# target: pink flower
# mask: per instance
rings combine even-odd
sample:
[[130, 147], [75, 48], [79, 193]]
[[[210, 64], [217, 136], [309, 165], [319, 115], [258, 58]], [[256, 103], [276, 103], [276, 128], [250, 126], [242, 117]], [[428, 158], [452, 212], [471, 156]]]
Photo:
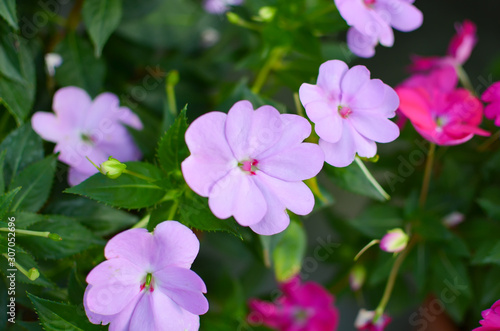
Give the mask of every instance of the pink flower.
[[222, 14], [229, 10], [231, 5], [232, 6], [237, 6], [242, 4], [244, 0], [204, 0], [203, 6], [207, 12], [208, 12], [212, 14]]
[[166, 221], [159, 224], [152, 234], [145, 229], [131, 229], [118, 234], [109, 241], [104, 249], [107, 260], [96, 266], [88, 275], [86, 279], [88, 285], [85, 291], [84, 300], [85, 311], [90, 321], [95, 324], [110, 324], [109, 331], [148, 330], [199, 330], [199, 315], [208, 312], [208, 302], [202, 293], [206, 293], [206, 287], [202, 279], [190, 268], [199, 250], [199, 241], [191, 230], [176, 221]]
[[295, 277], [290, 280], [281, 284], [282, 295], [276, 299], [274, 303], [252, 299], [249, 303], [251, 311], [247, 319], [251, 325], [264, 325], [280, 331], [333, 331], [337, 330], [339, 315], [338, 311], [334, 306], [334, 297], [319, 284], [312, 282], [308, 282], [301, 284], [300, 277]]
[[354, 325], [358, 330], [363, 331], [383, 331], [391, 321], [390, 317], [384, 314], [373, 324], [373, 319], [375, 315], [375, 311], [368, 311], [362, 308], [359, 312]]
[[482, 120], [482, 116], [483, 108], [481, 102], [468, 91], [461, 88], [446, 93], [436, 88], [416, 88], [398, 87], [396, 90], [400, 99], [400, 110], [411, 121], [415, 128], [423, 137], [429, 141], [439, 145], [455, 145], [463, 143], [471, 139], [474, 134], [486, 136], [491, 134], [478, 127]]
[[312, 211], [314, 204], [314, 197], [311, 190], [301, 181], [316, 176], [323, 166], [324, 156], [318, 145], [302, 142], [310, 135], [311, 126], [306, 119], [296, 115], [281, 114], [272, 106], [263, 106], [254, 111], [250, 101], [239, 101], [231, 108], [227, 115], [221, 112], [211, 112], [196, 119], [187, 130], [185, 138], [191, 154], [182, 164], [182, 172], [187, 183], [197, 194], [209, 198], [209, 207], [216, 217], [223, 219], [233, 216], [241, 226], [248, 226], [258, 234], [271, 235], [283, 231], [290, 222], [286, 209], [300, 215], [306, 215]]
[[495, 125], [500, 127], [500, 82], [496, 82], [491, 85], [483, 94], [481, 97], [482, 101], [489, 104], [485, 106], [485, 115], [488, 119], [495, 120]]
[[381, 240], [379, 245], [381, 250], [388, 252], [395, 253], [400, 252], [405, 249], [409, 240], [409, 236], [401, 229], [397, 228], [396, 229], [390, 230]]
[[349, 49], [358, 56], [363, 57], [372, 57], [375, 53], [375, 46], [379, 43], [390, 48], [394, 42], [394, 36], [392, 28], [405, 32], [413, 31], [422, 25], [423, 19], [422, 13], [415, 7], [412, 4], [415, 0], [335, 0], [335, 3], [340, 13], [347, 23], [351, 27], [347, 34], [347, 41]]
[[377, 79], [370, 79], [370, 73], [365, 66], [356, 66], [350, 69], [344, 62], [337, 60], [324, 62], [320, 67], [316, 85], [302, 84], [299, 91], [300, 99], [306, 110], [308, 116], [315, 124], [315, 131], [320, 136], [319, 144], [325, 152], [325, 162], [337, 167], [344, 167], [353, 162], [356, 154], [365, 157], [372, 157], [376, 155], [377, 147], [375, 142], [386, 143], [395, 140], [399, 135], [399, 129], [396, 124], [387, 119], [395, 116], [395, 111], [399, 104], [398, 96], [392, 88]]
[[491, 308], [483, 311], [482, 314], [483, 320], [480, 321], [481, 327], [476, 328], [471, 331], [496, 331], [500, 330], [500, 299], [493, 304]]
[[139, 118], [128, 108], [119, 106], [119, 100], [117, 96], [111, 93], [101, 93], [93, 102], [85, 91], [77, 87], [66, 87], [58, 90], [54, 95], [53, 106], [55, 113], [37, 112], [32, 117], [32, 127], [44, 139], [56, 143], [54, 152], [60, 152], [58, 159], [70, 166], [68, 181], [71, 186], [77, 184], [99, 171], [85, 158], [87, 157], [97, 164], [104, 162], [111, 156], [123, 162], [141, 159], [141, 154], [124, 125], [137, 129], [142, 129], [142, 124]]

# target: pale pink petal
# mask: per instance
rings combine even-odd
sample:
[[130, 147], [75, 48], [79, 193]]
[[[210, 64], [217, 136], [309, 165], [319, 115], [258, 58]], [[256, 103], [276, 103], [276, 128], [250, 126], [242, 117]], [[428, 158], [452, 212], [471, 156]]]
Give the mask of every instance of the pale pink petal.
[[349, 119], [356, 131], [365, 137], [371, 140], [382, 143], [386, 143], [394, 141], [399, 135], [399, 129], [397, 125], [393, 122], [385, 117], [375, 115], [368, 117], [361, 114], [354, 113], [350, 115]]
[[32, 117], [31, 122], [33, 130], [45, 140], [53, 142], [57, 142], [63, 140], [68, 133], [69, 129], [66, 123], [62, 123], [61, 120], [52, 113], [44, 112], [36, 112]]
[[99, 171], [97, 169], [95, 169], [95, 173], [85, 173], [81, 172], [75, 168], [69, 168], [68, 173], [68, 182], [70, 186], [74, 186], [79, 184]]
[[166, 221], [157, 225], [154, 231], [154, 246], [153, 251], [149, 252], [150, 256], [154, 256], [154, 266], [155, 270], [159, 270], [168, 266], [186, 268], [190, 268], [199, 251], [199, 241], [194, 233], [187, 227], [176, 221]]
[[327, 99], [325, 92], [320, 86], [304, 83], [300, 86], [299, 91], [299, 97], [301, 102], [304, 107], [309, 103], [315, 101], [326, 101]]
[[372, 36], [366, 35], [357, 30], [355, 27], [350, 27], [347, 33], [347, 45], [351, 52], [357, 56], [365, 58], [369, 58], [375, 56], [375, 47], [378, 43], [378, 40], [376, 36]]
[[335, 143], [330, 143], [322, 139], [319, 140], [319, 146], [323, 149], [325, 156], [325, 162], [326, 162], [336, 167], [343, 167], [347, 166], [353, 162], [355, 156], [356, 150], [356, 146], [353, 138], [351, 135], [348, 124], [346, 122], [343, 127], [342, 139]]
[[92, 144], [84, 141], [76, 137], [72, 137], [70, 140], [59, 143], [55, 146], [54, 153], [60, 152], [58, 159], [82, 173], [93, 173], [97, 172], [96, 169], [87, 158], [87, 157], [96, 164], [100, 164], [108, 159], [110, 155], [108, 155]]
[[204, 197], [208, 197], [213, 185], [219, 180], [228, 174], [229, 171], [237, 165], [236, 160], [228, 161], [221, 159], [218, 155], [212, 154], [213, 155], [191, 155], [182, 162], [181, 167], [184, 178], [191, 189], [198, 194]]
[[86, 302], [88, 309], [92, 312], [102, 315], [111, 315], [116, 314], [125, 308], [140, 291], [140, 282], [145, 273], [131, 262], [122, 258], [117, 258], [104, 261], [93, 269], [87, 276], [86, 281], [93, 286], [88, 291], [86, 298]]
[[349, 106], [351, 102], [356, 102], [357, 97], [359, 92], [364, 86], [366, 84], [370, 82], [370, 73], [365, 66], [358, 65], [351, 68], [345, 75], [341, 83], [342, 95], [341, 106]]
[[340, 83], [346, 73], [349, 69], [347, 65], [343, 61], [337, 60], [331, 60], [325, 62], [321, 65], [319, 69], [319, 73], [317, 81], [317, 86], [322, 88], [327, 98], [328, 98], [332, 101], [340, 101]]
[[136, 265], [141, 270], [148, 270], [150, 267], [152, 262], [150, 258], [150, 254], [155, 251], [153, 236], [146, 229], [140, 228], [132, 229], [119, 233], [109, 240], [105, 247], [104, 254], [107, 259], [112, 259], [116, 258], [125, 259]]
[[393, 0], [385, 2], [383, 8], [389, 12], [390, 16], [390, 23], [392, 27], [400, 31], [407, 32], [412, 31], [418, 28], [422, 25], [423, 21], [423, 15], [421, 11], [411, 4], [403, 1], [396, 2], [392, 1]]
[[277, 154], [270, 156], [265, 159], [259, 159], [258, 168], [262, 171], [273, 177], [288, 181], [300, 181], [311, 178], [317, 175], [322, 168], [324, 161], [324, 153], [318, 145], [310, 143], [303, 143], [301, 144]]
[[[142, 153], [136, 145], [132, 137], [124, 126], [118, 123], [114, 123], [112, 132], [102, 133], [98, 136], [93, 135], [92, 137], [95, 142], [95, 146], [102, 151], [103, 154], [117, 159], [122, 162], [135, 161], [142, 159]], [[127, 145], [127, 149], [123, 147]]]
[[293, 147], [302, 143], [311, 133], [311, 125], [308, 120], [300, 116], [292, 114], [282, 114], [280, 117], [283, 126], [282, 133], [277, 142], [271, 147], [264, 152], [259, 154], [255, 156], [255, 159], [260, 160], [264, 159], [268, 157], [289, 149]]
[[280, 138], [283, 130], [283, 126], [280, 117], [280, 113], [274, 108], [270, 106], [262, 106], [254, 111], [251, 103], [247, 101], [242, 101], [235, 103], [228, 113], [225, 128], [226, 138], [234, 155], [238, 161], [242, 161], [250, 157], [253, 157], [265, 151], [274, 145]]
[[138, 293], [134, 298], [122, 311], [117, 314], [111, 316], [113, 317], [109, 327], [108, 331], [127, 331], [131, 330], [130, 327], [130, 320], [133, 313], [139, 300], [142, 298], [144, 293]]
[[321, 101], [315, 101], [310, 103], [305, 107], [307, 114], [310, 118], [315, 124], [314, 130], [321, 138], [330, 142], [336, 142], [341, 139], [342, 131], [341, 132], [342, 119], [339, 114], [337, 109], [336, 109], [331, 105]]
[[[353, 140], [356, 147], [356, 152], [359, 156], [364, 157], [370, 158], [376, 156], [377, 147], [376, 143], [372, 140], [365, 137], [356, 131], [356, 129], [349, 123], [350, 134]], [[397, 127], [398, 126], [394, 124]], [[399, 128], [398, 131], [399, 133]]]
[[[156, 317], [154, 312], [153, 297], [156, 296], [161, 296], [160, 292], [156, 293], [155, 292], [151, 293], [147, 291], [142, 295], [137, 303], [135, 308], [130, 318], [130, 323], [129, 330], [168, 330], [162, 325], [156, 322]], [[167, 306], [168, 307], [163, 307], [163, 314], [170, 313], [171, 308]]]
[[213, 187], [209, 196], [209, 207], [216, 217], [223, 219], [233, 216], [240, 225], [248, 226], [259, 222], [266, 213], [267, 208], [267, 204], [260, 190], [258, 189], [250, 175], [246, 174], [240, 168], [235, 168], [226, 176], [217, 182]]
[[52, 108], [61, 122], [71, 128], [82, 128], [84, 117], [92, 102], [92, 101], [88, 94], [81, 88], [69, 86], [59, 89], [54, 95]]
[[300, 215], [307, 215], [312, 211], [315, 202], [313, 194], [307, 185], [301, 181], [295, 182], [290, 182], [275, 178], [266, 174], [260, 173], [257, 180], [259, 188], [263, 187], [265, 185], [267, 194], [266, 199], [267, 201], [268, 196], [272, 194], [288, 209], [294, 213]]
[[[183, 309], [167, 296], [160, 291], [156, 292], [151, 296], [152, 304], [152, 310], [150, 311], [148, 316], [155, 321], [157, 328], [151, 330], [171, 330], [194, 331], [198, 331], [200, 327], [199, 316], [191, 313]], [[130, 330], [148, 330], [142, 327], [138, 329], [131, 328]], [[139, 327], [140, 323], [138, 323]]]
[[103, 315], [95, 313], [90, 310], [89, 309], [87, 304], [89, 291], [92, 287], [92, 285], [88, 285], [85, 290], [83, 303], [86, 314], [89, 319], [90, 322], [94, 324], [99, 324], [106, 325], [108, 324], [114, 319], [115, 315]]
[[205, 314], [208, 310], [209, 307], [208, 302], [202, 292], [206, 292], [206, 287], [203, 281], [196, 273], [189, 269], [174, 267], [166, 267], [158, 271], [154, 272], [153, 276], [155, 280], [155, 291], [158, 290], [166, 295], [185, 310], [197, 315]]
[[[373, 109], [379, 107], [384, 101], [386, 89], [386, 85], [381, 81], [377, 79], [368, 80], [368, 81], [361, 85], [361, 83], [356, 81], [361, 87], [355, 92], [355, 96], [350, 96], [350, 100], [345, 100], [345, 105], [350, 107], [354, 111], [361, 109]], [[395, 111], [395, 108], [392, 110]], [[346, 94], [346, 98], [348, 97]]]
[[369, 36], [375, 37], [379, 40], [380, 44], [389, 47], [393, 46], [394, 42], [394, 34], [392, 29], [389, 24], [390, 18], [390, 14], [382, 11], [369, 10], [370, 20], [361, 26], [356, 26], [356, 28], [362, 33]]

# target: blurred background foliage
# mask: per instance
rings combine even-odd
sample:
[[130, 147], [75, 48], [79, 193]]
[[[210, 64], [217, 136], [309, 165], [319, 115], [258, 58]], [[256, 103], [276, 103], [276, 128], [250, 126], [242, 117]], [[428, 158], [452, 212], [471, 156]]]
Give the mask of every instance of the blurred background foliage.
[[[377, 77], [393, 87], [407, 77], [405, 66], [410, 63], [410, 55], [444, 55], [455, 24], [468, 18], [478, 25], [479, 43], [465, 67], [479, 93], [500, 77], [500, 3], [495, 0], [465, 0], [417, 1], [415, 5], [424, 12], [424, 24], [419, 30], [406, 34], [397, 32], [394, 48], [378, 47], [376, 57], [366, 60], [356, 59], [345, 46], [346, 25], [331, 0], [247, 0], [243, 6], [232, 8], [228, 16], [205, 13], [200, 0], [105, 0], [106, 6], [99, 6], [100, 0], [42, 0], [37, 2], [4, 0], [0, 7], [0, 148], [0, 204], [3, 227], [6, 214], [16, 216], [18, 228], [56, 232], [64, 239], [60, 243], [45, 238], [19, 237], [16, 257], [20, 265], [37, 268], [41, 275], [34, 282], [19, 273], [17, 280], [18, 323], [9, 326], [9, 330], [41, 330], [38, 318], [46, 330], [73, 329], [103, 329], [87, 323], [82, 304], [86, 273], [103, 259], [103, 246], [110, 237], [138, 222], [145, 210], [126, 211], [61, 192], [68, 187], [66, 177], [67, 168], [52, 156], [53, 145], [42, 141], [30, 128], [30, 116], [37, 110], [51, 111], [52, 96], [58, 88], [71, 85], [82, 87], [93, 97], [106, 90], [114, 93], [143, 120], [145, 130], [133, 134], [147, 162], [157, 163], [155, 156], [159, 139], [174, 122], [176, 111], [167, 100], [167, 77], [174, 69], [180, 76], [175, 92], [178, 110], [188, 103], [188, 122], [213, 109], [226, 112], [235, 101], [248, 99], [256, 106], [271, 104], [283, 112], [298, 113], [293, 95], [303, 82], [314, 82], [321, 62], [338, 58], [351, 65], [364, 64]], [[373, 238], [380, 238], [387, 230], [412, 224], [421, 239], [404, 263], [387, 311], [397, 319], [387, 330], [409, 330], [420, 325], [419, 320], [429, 321], [417, 309], [427, 298], [438, 297], [449, 284], [459, 285], [454, 299], [445, 303], [446, 311], [459, 329], [468, 330], [477, 325], [480, 313], [500, 297], [498, 278], [500, 270], [500, 151], [498, 142], [483, 151], [477, 150], [485, 138], [477, 137], [460, 147], [438, 148], [427, 207], [421, 211], [418, 202], [427, 144], [408, 123], [397, 142], [379, 146], [380, 161], [368, 166], [393, 198], [385, 204], [354, 165], [339, 170], [327, 165], [319, 177], [322, 199], [318, 199], [316, 212], [302, 220], [294, 219], [289, 231], [269, 238], [261, 238], [239, 227], [237, 237], [224, 232], [200, 232], [201, 252], [193, 268], [207, 282], [210, 312], [201, 318], [201, 330], [261, 330], [246, 324], [247, 300], [255, 296], [272, 299], [277, 279], [301, 267], [303, 279], [320, 281], [336, 295], [341, 314], [339, 330], [352, 330], [358, 307], [374, 308], [380, 300], [393, 260], [391, 255], [372, 248], [358, 261], [367, 269], [368, 279], [362, 290], [353, 294], [347, 281], [356, 253]], [[46, 53], [58, 53], [64, 62], [49, 76], [45, 63]], [[465, 221], [451, 230], [442, 223], [444, 217], [454, 212], [465, 214]], [[0, 289], [0, 305], [5, 305], [8, 291]], [[6, 236], [0, 234], [0, 249], [6, 250]], [[484, 122], [483, 127], [496, 133], [493, 122]], [[1, 271], [7, 270], [7, 260], [0, 256]], [[1, 314], [0, 326], [6, 325], [6, 314]]]

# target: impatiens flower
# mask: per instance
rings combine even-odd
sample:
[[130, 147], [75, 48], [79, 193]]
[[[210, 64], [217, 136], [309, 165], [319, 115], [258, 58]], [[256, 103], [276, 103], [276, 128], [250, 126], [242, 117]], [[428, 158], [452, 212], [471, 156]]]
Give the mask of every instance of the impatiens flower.
[[488, 103], [484, 109], [485, 115], [488, 119], [495, 120], [495, 125], [500, 127], [500, 82], [496, 82], [491, 85], [483, 94], [481, 98], [483, 102]]
[[335, 0], [335, 3], [340, 13], [347, 23], [351, 27], [347, 34], [347, 41], [349, 49], [358, 56], [367, 58], [372, 57], [375, 53], [375, 46], [379, 43], [390, 48], [394, 42], [394, 36], [392, 28], [405, 32], [413, 31], [422, 25], [423, 19], [422, 13], [415, 7], [412, 4], [415, 0]]
[[398, 96], [392, 88], [377, 79], [370, 79], [370, 73], [365, 66], [356, 66], [350, 69], [344, 62], [337, 60], [324, 62], [320, 67], [316, 85], [303, 83], [299, 91], [300, 99], [306, 110], [307, 115], [315, 125], [315, 130], [320, 138], [319, 143], [325, 153], [325, 162], [337, 167], [344, 167], [352, 163], [356, 155], [370, 158], [376, 156], [377, 146], [375, 142], [386, 143], [393, 141], [399, 136], [399, 127], [387, 118], [395, 117], [395, 112], [399, 104]]
[[104, 162], [110, 155], [123, 162], [141, 159], [141, 154], [125, 126], [129, 126], [135, 129], [142, 129], [142, 124], [139, 118], [129, 108], [120, 107], [118, 97], [111, 93], [103, 93], [97, 96], [93, 102], [85, 91], [77, 87], [64, 87], [55, 93], [53, 101], [53, 107], [55, 114], [44, 112], [36, 112], [33, 116], [31, 121], [33, 129], [44, 139], [56, 143], [54, 152], [59, 152], [59, 160], [70, 166], [68, 181], [71, 186], [77, 184], [99, 171], [86, 159], [88, 158], [97, 164]]
[[276, 299], [273, 303], [252, 299], [249, 303], [251, 311], [247, 319], [251, 325], [264, 325], [279, 331], [333, 331], [337, 330], [339, 315], [338, 311], [334, 306], [334, 297], [319, 284], [312, 282], [306, 282], [302, 284], [299, 277], [295, 277], [281, 285], [282, 295]]
[[391, 321], [390, 317], [384, 314], [373, 324], [373, 319], [375, 315], [375, 311], [368, 311], [362, 308], [359, 312], [354, 325], [357, 330], [364, 331], [383, 331]]
[[412, 123], [417, 131], [426, 139], [431, 142], [440, 145], [455, 145], [463, 143], [471, 139], [475, 135], [487, 136], [491, 134], [478, 127], [482, 120], [483, 107], [480, 101], [467, 90], [460, 88], [447, 93], [435, 88], [416, 88], [398, 87], [396, 90], [400, 99], [400, 104], [399, 109]]
[[406, 248], [409, 238], [409, 236], [401, 229], [397, 228], [389, 231], [381, 240], [379, 245], [382, 250], [389, 252], [395, 253], [400, 252]]
[[451, 40], [449, 46], [447, 54], [449, 56], [458, 64], [463, 65], [469, 58], [473, 49], [477, 42], [477, 38], [476, 33], [477, 29], [475, 24], [472, 21], [466, 20], [461, 24], [457, 23], [455, 26], [457, 33]]
[[300, 215], [306, 215], [312, 211], [314, 204], [314, 197], [311, 191], [302, 181], [318, 174], [325, 159], [319, 145], [302, 142], [310, 135], [311, 126], [306, 119], [297, 115], [281, 114], [272, 106], [262, 106], [255, 111], [249, 101], [239, 101], [226, 114], [221, 112], [211, 112], [196, 119], [186, 131], [186, 142], [191, 154], [182, 164], [182, 171], [187, 184], [198, 194], [209, 199], [209, 207], [216, 217], [223, 219], [233, 216], [241, 226], [248, 226], [258, 234], [271, 235], [283, 231], [290, 222], [286, 209]]
[[230, 6], [237, 6], [242, 4], [244, 0], [204, 0], [204, 2], [203, 6], [207, 12], [214, 14], [220, 14], [224, 13], [230, 9]]
[[500, 330], [500, 299], [493, 304], [491, 308], [483, 311], [482, 314], [483, 320], [480, 321], [481, 327], [476, 328], [471, 331], [496, 331]]
[[88, 275], [86, 279], [88, 284], [84, 296], [84, 307], [89, 320], [95, 324], [110, 324], [109, 331], [164, 330], [199, 330], [199, 315], [206, 313], [208, 309], [208, 302], [202, 293], [206, 293], [206, 287], [202, 279], [190, 269], [199, 249], [199, 241], [191, 230], [176, 221], [166, 221], [159, 224], [152, 234], [145, 229], [138, 228], [125, 231], [112, 238], [105, 247], [105, 256], [107, 260], [96, 266]]

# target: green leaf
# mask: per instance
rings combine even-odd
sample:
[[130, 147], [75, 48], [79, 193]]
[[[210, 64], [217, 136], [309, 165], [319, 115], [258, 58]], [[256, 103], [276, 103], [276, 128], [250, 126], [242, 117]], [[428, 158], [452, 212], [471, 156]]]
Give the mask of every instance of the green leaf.
[[[106, 204], [121, 208], [134, 209], [139, 209], [152, 206], [159, 202], [165, 194], [164, 190], [155, 184], [129, 174], [123, 174], [119, 177], [115, 179], [111, 179], [100, 173], [97, 173], [83, 182], [64, 191], [66, 193], [71, 193], [81, 195]], [[142, 162], [126, 162], [127, 170], [132, 171], [157, 180], [161, 179], [161, 171], [156, 167], [150, 164]]]
[[0, 155], [0, 195], [3, 195], [5, 192], [5, 185], [4, 170], [5, 156], [7, 151], [5, 150], [1, 150]]
[[95, 48], [95, 56], [100, 57], [103, 48], [109, 37], [118, 26], [120, 22], [122, 14], [122, 0], [85, 0], [82, 11], [83, 19]]
[[368, 237], [372, 239], [376, 238], [377, 239], [382, 238], [388, 230], [395, 228], [402, 227], [403, 222], [399, 210], [392, 206], [386, 205], [373, 205], [364, 210], [363, 213], [354, 219], [348, 222], [348, 224], [355, 228]]
[[292, 221], [282, 236], [281, 236], [272, 253], [274, 270], [278, 282], [284, 282], [298, 273], [301, 268], [303, 259], [305, 255], [307, 238], [304, 230], [302, 226], [296, 222]]
[[68, 217], [57, 215], [45, 215], [44, 220], [33, 225], [28, 229], [33, 231], [48, 232], [58, 234], [63, 240], [57, 241], [48, 238], [17, 235], [17, 241], [37, 258], [42, 259], [58, 259], [70, 256], [81, 252], [94, 245], [105, 245], [104, 241], [97, 237], [79, 223], [73, 219]]
[[71, 270], [68, 283], [68, 297], [71, 304], [78, 305], [83, 301], [84, 293], [86, 286], [85, 282], [80, 276], [75, 265]]
[[32, 54], [22, 39], [17, 53], [19, 64], [19, 72], [22, 77], [21, 81], [6, 77], [0, 76], [0, 101], [14, 117], [18, 125], [22, 124], [32, 109], [36, 90], [36, 83], [35, 68]]
[[[7, 78], [17, 82], [24, 83], [24, 78], [21, 73], [20, 54], [20, 50], [18, 46], [16, 46], [19, 42], [18, 36], [10, 32], [5, 28], [3, 28], [3, 25], [0, 25], [0, 31], [2, 35], [0, 37], [0, 73]], [[4, 2], [0, 2], [0, 16], [2, 12], [2, 7], [6, 8]]]
[[16, 189], [11, 190], [0, 197], [0, 220], [3, 220], [5, 216], [10, 209], [10, 207], [16, 195], [21, 189], [21, 187], [14, 188]]
[[386, 201], [383, 195], [373, 187], [373, 186], [363, 173], [359, 166], [353, 162], [352, 164], [346, 167], [339, 168], [326, 164], [323, 169], [336, 185], [345, 190], [372, 198], [379, 201]]
[[37, 297], [29, 293], [27, 294], [33, 304], [34, 307], [45, 330], [49, 331], [70, 330], [85, 331], [104, 330], [108, 327], [93, 325], [95, 324], [90, 323], [84, 312], [83, 307], [79, 307], [71, 305], [56, 302]]
[[500, 242], [497, 240], [493, 241], [489, 241], [481, 243], [474, 256], [471, 262], [473, 264], [479, 265], [484, 264], [496, 264], [500, 265]]
[[496, 220], [500, 219], [500, 206], [496, 203], [490, 200], [485, 198], [482, 198], [477, 200], [482, 209], [486, 212], [489, 217]]
[[16, 0], [5, 0], [0, 2], [0, 16], [6, 20], [8, 24], [16, 30], [19, 30], [18, 22], [17, 21], [16, 4]]
[[168, 173], [175, 172], [180, 174], [181, 170], [180, 163], [190, 155], [185, 141], [185, 133], [188, 127], [186, 115], [187, 108], [185, 106], [172, 125], [162, 138], [158, 146], [157, 154], [161, 167]]
[[6, 160], [3, 171], [4, 180], [7, 187], [12, 180], [17, 174], [17, 173], [29, 164], [37, 161], [43, 159], [43, 148], [41, 139], [32, 129], [30, 123], [27, 123], [11, 132], [3, 141], [0, 146], [0, 150], [6, 151]]
[[74, 33], [69, 33], [63, 41], [56, 47], [56, 52], [60, 54], [63, 59], [63, 63], [56, 70], [55, 78], [60, 85], [65, 86], [77, 86], [87, 91], [91, 96], [95, 96], [101, 91], [104, 81], [106, 68], [103, 60], [95, 58], [92, 50], [92, 46], [85, 40], [79, 37]]
[[116, 233], [125, 228], [127, 228], [138, 222], [138, 217], [127, 212], [110, 207], [85, 198], [75, 198], [71, 197], [71, 199], [59, 199], [44, 209], [45, 212], [51, 214], [57, 214], [69, 216], [91, 230], [96, 235], [101, 236], [105, 236]]
[[53, 181], [54, 174], [56, 167], [56, 155], [52, 155], [28, 166], [17, 175], [10, 186], [10, 189], [20, 186], [22, 187], [21, 191], [16, 197], [11, 208], [12, 211], [20, 210], [37, 212], [41, 208], [46, 201], [50, 193]]

